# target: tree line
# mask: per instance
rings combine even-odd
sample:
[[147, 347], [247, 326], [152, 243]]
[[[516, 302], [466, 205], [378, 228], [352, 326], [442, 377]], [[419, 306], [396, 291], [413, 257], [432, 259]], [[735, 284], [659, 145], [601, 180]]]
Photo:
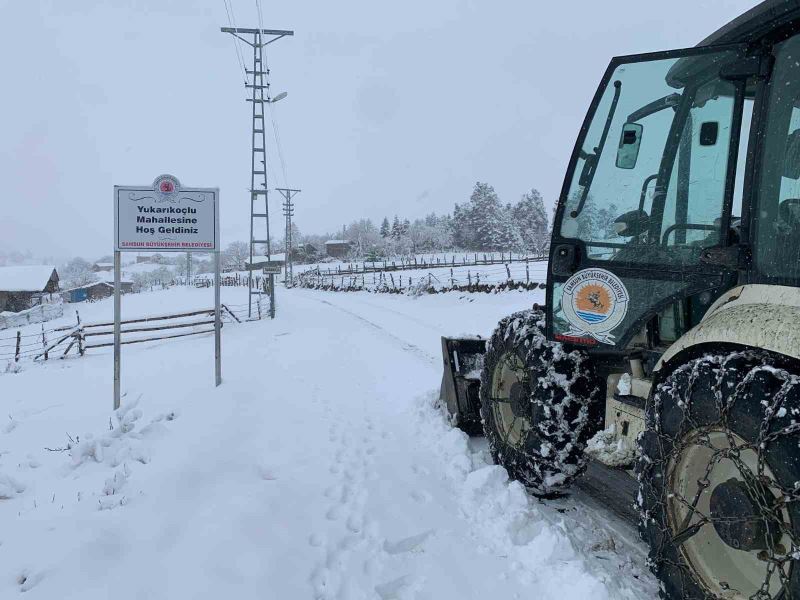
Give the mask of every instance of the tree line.
[[493, 187], [487, 183], [477, 181], [469, 198], [465, 203], [456, 203], [452, 213], [441, 215], [431, 213], [424, 217], [412, 220], [395, 215], [390, 219], [387, 215], [378, 226], [370, 219], [360, 219], [352, 222], [337, 233], [330, 233], [325, 236], [294, 236], [303, 242], [310, 243], [324, 252], [324, 242], [328, 239], [341, 239], [351, 242], [355, 256], [381, 255], [385, 256], [454, 250], [489, 251], [542, 252], [549, 242], [549, 226], [547, 212], [541, 195], [535, 188], [528, 191], [515, 203], [502, 203]]

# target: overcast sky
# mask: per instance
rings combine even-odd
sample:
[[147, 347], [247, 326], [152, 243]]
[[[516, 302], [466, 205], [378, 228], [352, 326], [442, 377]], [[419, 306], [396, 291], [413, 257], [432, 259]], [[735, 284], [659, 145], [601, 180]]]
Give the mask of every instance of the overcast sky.
[[[549, 205], [556, 199], [577, 131], [608, 60], [614, 55], [690, 46], [756, 3], [751, 0], [673, 0], [669, 3], [626, 0], [551, 2], [512, 0], [405, 0], [398, 2], [359, 0], [262, 0], [264, 28], [293, 29], [295, 34], [268, 47], [273, 93], [290, 93], [275, 109], [286, 168], [285, 178], [276, 151], [271, 151], [270, 185], [299, 187], [295, 220], [303, 233], [328, 233], [357, 218], [420, 217], [429, 212], [450, 212], [454, 203], [466, 200], [476, 180], [492, 183], [504, 202], [513, 202], [531, 186], [540, 189]], [[250, 157], [250, 110], [231, 38], [218, 30], [228, 23], [223, 0], [0, 0], [4, 29], [0, 42], [4, 79], [0, 96], [0, 180], [3, 189], [0, 250], [30, 250], [39, 255], [98, 257], [113, 250], [112, 185], [149, 184], [159, 173], [174, 173], [185, 185], [221, 187], [222, 244], [247, 237]], [[258, 26], [256, 0], [232, 0], [237, 26]], [[280, 235], [279, 199], [273, 196], [273, 230]]]

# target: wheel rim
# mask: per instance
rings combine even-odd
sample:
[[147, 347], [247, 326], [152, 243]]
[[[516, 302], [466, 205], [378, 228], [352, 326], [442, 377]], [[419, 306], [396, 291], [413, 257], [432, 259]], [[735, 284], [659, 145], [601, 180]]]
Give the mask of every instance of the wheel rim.
[[506, 353], [501, 357], [493, 371], [491, 391], [492, 395], [492, 411], [498, 432], [506, 445], [520, 447], [532, 426], [530, 418], [524, 413], [527, 404], [529, 407], [529, 381], [525, 367], [521, 359], [514, 353]]
[[733, 600], [777, 598], [789, 576], [791, 561], [786, 554], [792, 551], [791, 520], [787, 510], [778, 504], [779, 496], [774, 490], [779, 488], [772, 472], [751, 445], [733, 432], [718, 428], [692, 432], [683, 439], [679, 453], [669, 462], [667, 512], [673, 543], [679, 547], [682, 557], [696, 580], [717, 597]]

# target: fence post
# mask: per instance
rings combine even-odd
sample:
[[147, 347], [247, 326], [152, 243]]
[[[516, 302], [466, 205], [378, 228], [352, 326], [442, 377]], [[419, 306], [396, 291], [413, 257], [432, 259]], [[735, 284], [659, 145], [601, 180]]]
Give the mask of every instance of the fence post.
[[468, 270], [468, 284], [471, 289], [472, 284], [471, 273], [472, 272]]
[[392, 284], [392, 288], [394, 289], [396, 288], [392, 273], [389, 273]]
[[84, 330], [82, 326], [80, 326], [77, 331], [78, 343], [78, 351], [80, 356], [84, 356], [85, 352], [84, 342], [85, 344]]
[[19, 361], [20, 350], [21, 344], [21, 332], [19, 329], [17, 332], [16, 341], [15, 358], [15, 362]]
[[454, 279], [454, 273], [452, 267], [450, 270], [451, 279], [450, 277], [451, 283], [451, 287], [453, 287], [455, 286]]
[[257, 298], [257, 308], [258, 318], [260, 321], [262, 317], [261, 312], [261, 296], [260, 294]]
[[526, 259], [526, 283], [530, 283], [529, 270], [529, 265], [527, 257]]
[[506, 264], [505, 266], [507, 273], [507, 277], [509, 282], [511, 281], [511, 277], [509, 264]]
[[42, 339], [44, 358], [46, 360], [48, 360], [48, 355], [47, 344], [46, 335], [45, 333], [44, 324], [42, 324]]

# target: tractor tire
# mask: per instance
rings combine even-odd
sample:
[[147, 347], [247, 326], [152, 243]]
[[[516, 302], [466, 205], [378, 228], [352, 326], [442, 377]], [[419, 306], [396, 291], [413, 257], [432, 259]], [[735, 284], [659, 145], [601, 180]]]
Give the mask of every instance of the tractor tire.
[[483, 427], [494, 462], [506, 468], [510, 475], [541, 496], [559, 495], [585, 468], [584, 449], [589, 438], [600, 429], [602, 420], [602, 396], [605, 390], [587, 355], [576, 350], [568, 353], [560, 343], [547, 341], [544, 330], [545, 318], [543, 310], [534, 309], [513, 314], [501, 320], [488, 343], [481, 379], [480, 396]]
[[665, 376], [656, 386], [646, 407], [646, 428], [639, 440], [640, 459], [636, 469], [639, 483], [640, 533], [650, 546], [649, 565], [661, 583], [662, 599], [675, 600], [800, 598], [800, 462], [800, 371], [788, 360], [763, 351], [739, 350], [692, 359]]

